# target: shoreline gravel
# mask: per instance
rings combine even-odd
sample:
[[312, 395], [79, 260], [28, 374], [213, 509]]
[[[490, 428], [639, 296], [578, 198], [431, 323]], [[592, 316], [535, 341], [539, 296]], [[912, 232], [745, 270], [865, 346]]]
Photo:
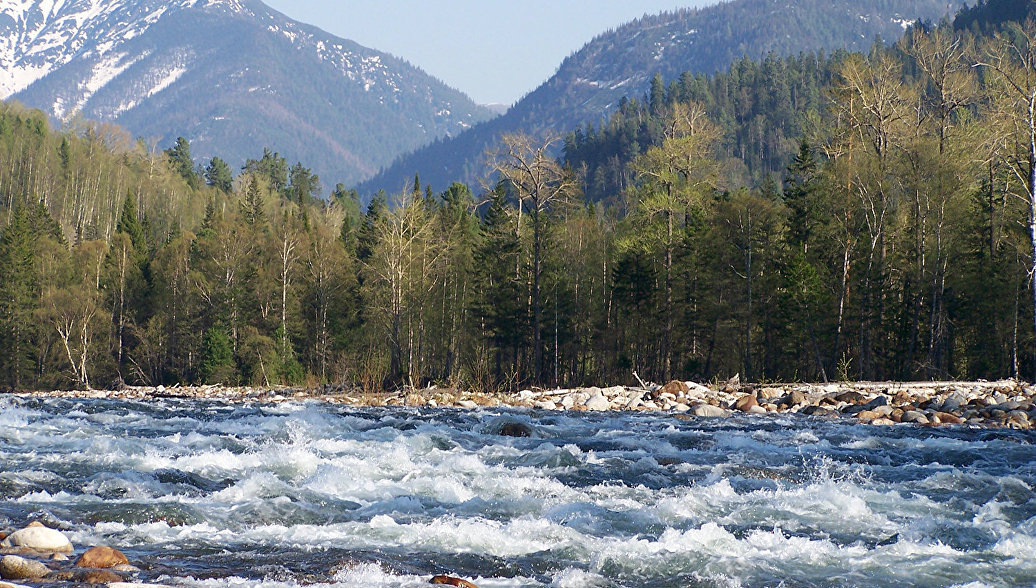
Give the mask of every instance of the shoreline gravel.
[[91, 398], [134, 400], [165, 398], [235, 402], [266, 402], [317, 401], [354, 407], [505, 408], [570, 411], [649, 411], [673, 414], [682, 418], [725, 418], [738, 413], [765, 414], [799, 413], [818, 418], [845, 419], [876, 425], [912, 424], [919, 425], [961, 425], [986, 428], [1032, 429], [1036, 419], [1036, 386], [1012, 380], [965, 382], [857, 382], [818, 384], [742, 384], [736, 379], [711, 385], [675, 380], [664, 385], [593, 387], [545, 390], [527, 389], [511, 394], [483, 394], [435, 387], [373, 394], [343, 387], [325, 386], [316, 389], [232, 387], [224, 386], [125, 387], [119, 390], [58, 391], [7, 393], [22, 397]]

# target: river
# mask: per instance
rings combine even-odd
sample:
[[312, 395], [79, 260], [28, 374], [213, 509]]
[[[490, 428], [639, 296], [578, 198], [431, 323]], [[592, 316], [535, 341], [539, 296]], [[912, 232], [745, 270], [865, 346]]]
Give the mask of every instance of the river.
[[1036, 586], [1036, 433], [962, 428], [878, 427], [789, 414], [682, 420], [662, 413], [565, 413], [505, 410], [357, 409], [316, 402], [251, 404], [163, 399], [144, 402], [28, 398], [0, 396], [0, 529], [16, 529], [35, 519], [66, 532], [78, 549], [103, 543], [121, 549], [140, 570], [135, 581], [198, 587], [425, 586], [436, 573], [463, 577], [485, 587], [894, 586]]

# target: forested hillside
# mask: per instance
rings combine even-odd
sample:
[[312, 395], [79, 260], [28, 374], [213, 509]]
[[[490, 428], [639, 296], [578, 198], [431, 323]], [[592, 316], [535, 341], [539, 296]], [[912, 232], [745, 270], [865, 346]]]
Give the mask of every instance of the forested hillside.
[[444, 138], [401, 158], [357, 189], [366, 197], [380, 189], [396, 191], [418, 172], [437, 188], [456, 180], [474, 184], [483, 178], [486, 151], [492, 149], [504, 133], [522, 132], [536, 135], [565, 132], [586, 123], [597, 123], [617, 108], [623, 97], [638, 97], [648, 92], [655, 74], [670, 82], [685, 72], [706, 74], [727, 71], [734, 62], [745, 57], [759, 61], [769, 54], [777, 56], [842, 49], [867, 51], [875, 39], [898, 40], [907, 25], [917, 20], [937, 21], [952, 14], [963, 4], [958, 0], [739, 0], [702, 8], [647, 16], [602, 34], [564, 61], [554, 76], [517, 103], [506, 115], [449, 138]]
[[[968, 27], [915, 30], [893, 47], [875, 46], [868, 52], [741, 62], [722, 76], [661, 80], [645, 100], [629, 99], [608, 125], [552, 145], [526, 135], [506, 135], [489, 160], [501, 180], [487, 193], [458, 183], [439, 193], [414, 177], [411, 190], [376, 199], [361, 214], [358, 195], [339, 186], [329, 203], [315, 197], [313, 171], [270, 152], [257, 153], [238, 174], [217, 157], [197, 176], [186, 139], [153, 150], [112, 127], [94, 126], [57, 134], [42, 113], [7, 104], [0, 113], [0, 367], [3, 385], [22, 388], [181, 382], [348, 384], [371, 390], [404, 384], [514, 390], [519, 386], [631, 383], [635, 371], [644, 379], [741, 377], [754, 380], [989, 378], [1036, 376], [1036, 297], [1030, 280], [1036, 261], [1036, 132], [1027, 107], [1036, 90], [1036, 24], [975, 38]], [[776, 168], [778, 160], [742, 121], [748, 112], [762, 139], [779, 127], [797, 155], [779, 172], [752, 188], [743, 158]], [[742, 91], [732, 111], [713, 100], [733, 78], [753, 78], [803, 97], [796, 107], [778, 90], [772, 106], [741, 107], [766, 96]], [[606, 170], [600, 184], [589, 185], [580, 168]], [[809, 125], [781, 126], [799, 109]], [[564, 146], [570, 166], [550, 155]], [[601, 196], [588, 202], [583, 189]]]

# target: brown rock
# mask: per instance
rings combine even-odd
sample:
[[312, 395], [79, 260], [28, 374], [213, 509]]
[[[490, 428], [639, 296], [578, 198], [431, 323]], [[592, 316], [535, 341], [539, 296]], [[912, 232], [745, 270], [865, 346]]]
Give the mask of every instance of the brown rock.
[[735, 408], [742, 412], [750, 412], [752, 408], [758, 406], [758, 401], [754, 395], [749, 394], [741, 397], [740, 399], [735, 402]]
[[959, 417], [955, 415], [945, 412], [937, 412], [935, 415], [939, 420], [940, 423], [945, 424], [962, 424], [963, 420]]
[[661, 388], [658, 392], [659, 395], [663, 393], [669, 393], [675, 396], [685, 395], [691, 391], [689, 387], [684, 381], [673, 380]]
[[110, 571], [104, 570], [93, 570], [77, 576], [76, 580], [82, 583], [91, 584], [106, 584], [123, 582], [125, 579], [121, 576]]
[[835, 400], [839, 402], [844, 402], [850, 404], [863, 404], [867, 402], [866, 397], [860, 393], [855, 391], [848, 391], [835, 396]]
[[83, 553], [75, 563], [76, 567], [87, 568], [107, 568], [130, 563], [125, 555], [116, 549], [106, 546], [95, 546]]
[[478, 588], [475, 584], [463, 579], [442, 575], [434, 576], [430, 581], [431, 584], [448, 585], [463, 588]]
[[864, 421], [873, 421], [876, 419], [881, 418], [880, 414], [874, 411], [866, 411], [862, 411], [856, 415], [859, 420]]
[[806, 403], [806, 398], [804, 393], [799, 390], [794, 390], [790, 392], [783, 398], [782, 403], [792, 407], [801, 405]]
[[780, 389], [772, 387], [763, 387], [758, 391], [757, 396], [762, 399], [769, 400], [775, 399], [780, 397], [782, 392]]

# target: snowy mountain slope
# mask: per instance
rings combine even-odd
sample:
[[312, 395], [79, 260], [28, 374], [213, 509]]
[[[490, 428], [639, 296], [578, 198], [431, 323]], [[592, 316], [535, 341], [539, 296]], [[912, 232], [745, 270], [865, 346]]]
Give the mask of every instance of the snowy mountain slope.
[[444, 136], [458, 133], [492, 114], [408, 63], [291, 20], [256, 0], [0, 0], [0, 98], [13, 97], [64, 122], [76, 117], [120, 123], [136, 136], [159, 138], [166, 145], [181, 134], [191, 140], [193, 153], [199, 160], [217, 154], [237, 166], [268, 146], [313, 168], [327, 184], [355, 182], [375, 172], [399, 154]]

